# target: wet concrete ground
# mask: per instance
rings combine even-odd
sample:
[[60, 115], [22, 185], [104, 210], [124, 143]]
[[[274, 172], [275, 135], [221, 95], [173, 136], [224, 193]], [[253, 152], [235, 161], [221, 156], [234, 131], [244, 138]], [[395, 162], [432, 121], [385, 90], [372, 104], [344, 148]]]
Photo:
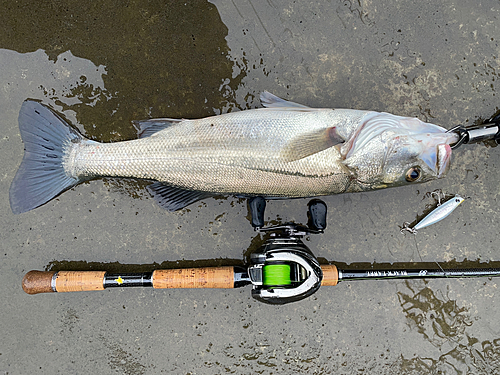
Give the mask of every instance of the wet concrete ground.
[[[149, 267], [240, 263], [262, 241], [249, 224], [246, 202], [232, 197], [205, 200], [177, 213], [169, 213], [157, 207], [141, 183], [115, 180], [93, 181], [74, 188], [48, 204], [29, 213], [12, 215], [8, 201], [8, 189], [24, 153], [16, 120], [22, 102], [28, 98], [39, 99], [64, 113], [90, 138], [109, 142], [135, 137], [130, 120], [152, 117], [197, 117], [259, 106], [258, 93], [264, 90], [309, 106], [370, 109], [419, 118], [449, 128], [459, 124], [469, 125], [488, 118], [498, 110], [499, 3], [491, 0], [479, 3], [398, 1], [383, 6], [370, 1], [295, 2], [273, 0], [265, 3], [252, 1], [172, 3], [136, 1], [121, 5], [112, 1], [51, 3], [3, 2], [0, 14], [0, 99], [1, 159], [0, 174], [1, 244], [0, 372], [7, 374], [45, 373], [200, 374], [296, 374], [494, 374], [500, 371], [499, 299], [496, 279], [343, 282], [336, 287], [324, 288], [307, 300], [284, 306], [268, 306], [251, 299], [249, 287], [235, 290], [169, 290], [135, 289], [29, 296], [21, 290], [21, 278], [30, 269], [126, 269], [129, 264]], [[500, 149], [471, 144], [456, 151], [448, 178], [431, 183], [367, 193], [325, 197], [329, 210], [327, 233], [311, 236], [307, 244], [323, 262], [405, 263], [438, 261], [440, 265], [486, 265], [500, 260], [497, 243]], [[413, 236], [398, 233], [401, 223], [414, 220], [434, 201], [425, 194], [436, 189], [469, 197], [448, 219]], [[307, 199], [269, 202], [265, 218], [270, 222], [305, 222]]]

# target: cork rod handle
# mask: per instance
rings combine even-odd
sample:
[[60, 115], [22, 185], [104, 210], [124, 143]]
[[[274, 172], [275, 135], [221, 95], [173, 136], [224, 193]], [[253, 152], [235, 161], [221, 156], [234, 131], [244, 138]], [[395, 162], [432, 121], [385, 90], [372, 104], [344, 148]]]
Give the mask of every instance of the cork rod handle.
[[22, 283], [22, 287], [24, 291], [28, 294], [49, 293], [54, 291], [51, 285], [52, 278], [56, 272], [42, 271], [29, 271], [23, 278]]
[[57, 272], [47, 271], [29, 271], [24, 277], [22, 283], [23, 290], [28, 294], [32, 294], [56, 292], [64, 292], [85, 291], [104, 290], [104, 281], [105, 271], [61, 271]]
[[235, 272], [233, 266], [215, 267], [157, 270], [150, 273], [116, 274], [108, 274], [104, 271], [61, 271], [57, 272], [47, 271], [30, 271], [24, 277], [22, 283], [23, 290], [29, 294], [60, 292], [91, 291], [102, 290], [109, 287], [151, 286], [156, 289], [167, 288], [235, 288]]

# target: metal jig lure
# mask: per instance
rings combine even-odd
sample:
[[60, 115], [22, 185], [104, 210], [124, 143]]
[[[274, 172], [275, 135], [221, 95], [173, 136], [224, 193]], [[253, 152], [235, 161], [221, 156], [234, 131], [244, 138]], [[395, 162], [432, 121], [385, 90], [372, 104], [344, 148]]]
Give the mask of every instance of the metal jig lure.
[[458, 195], [441, 204], [440, 198], [438, 193], [432, 193], [438, 195], [438, 204], [436, 208], [415, 225], [411, 228], [409, 222], [405, 222], [400, 230], [401, 232], [408, 231], [414, 234], [417, 234], [418, 230], [436, 223], [444, 219], [454, 211], [464, 200], [464, 198]]

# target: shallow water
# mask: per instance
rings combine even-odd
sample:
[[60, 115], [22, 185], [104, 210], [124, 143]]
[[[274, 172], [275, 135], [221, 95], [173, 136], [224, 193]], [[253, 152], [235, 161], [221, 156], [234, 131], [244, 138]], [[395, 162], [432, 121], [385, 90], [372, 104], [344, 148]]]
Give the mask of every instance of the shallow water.
[[[9, 210], [8, 189], [24, 152], [16, 122], [20, 106], [26, 98], [39, 99], [59, 110], [87, 136], [104, 142], [135, 138], [131, 120], [153, 117], [193, 118], [259, 106], [258, 93], [265, 90], [310, 106], [370, 109], [417, 117], [450, 128], [457, 124], [471, 124], [489, 117], [499, 109], [496, 94], [500, 32], [497, 21], [500, 11], [497, 1], [477, 4], [403, 2], [381, 5], [366, 1], [336, 1], [314, 4], [282, 2], [158, 2], [134, 1], [123, 3], [104, 1], [86, 3], [71, 1], [60, 3], [3, 2], [0, 14], [0, 105], [1, 151], [0, 189], [2, 312], [3, 343], [0, 347], [0, 371], [8, 374], [77, 372], [140, 374], [172, 373], [187, 374], [251, 373], [372, 374], [493, 374], [500, 371], [499, 299], [496, 279], [344, 282], [333, 288], [323, 288], [307, 300], [284, 306], [268, 306], [251, 299], [249, 287], [233, 290], [107, 290], [103, 292], [28, 296], [19, 287], [24, 273], [32, 269], [102, 269], [140, 272], [155, 268], [239, 264], [264, 241], [250, 227], [246, 202], [232, 197], [205, 200], [175, 214], [158, 209], [141, 182], [106, 179], [80, 185], [39, 209], [15, 217]], [[312, 235], [306, 243], [323, 262], [336, 262], [345, 269], [354, 263], [411, 266], [415, 261], [444, 266], [495, 266], [500, 260], [497, 244], [500, 149], [471, 144], [456, 151], [448, 178], [431, 183], [368, 193], [324, 197], [330, 211], [325, 235]], [[449, 218], [412, 236], [399, 234], [403, 222], [416, 220], [434, 201], [425, 194], [437, 189], [469, 197]], [[306, 222], [307, 200], [269, 201], [265, 216], [268, 223]]]

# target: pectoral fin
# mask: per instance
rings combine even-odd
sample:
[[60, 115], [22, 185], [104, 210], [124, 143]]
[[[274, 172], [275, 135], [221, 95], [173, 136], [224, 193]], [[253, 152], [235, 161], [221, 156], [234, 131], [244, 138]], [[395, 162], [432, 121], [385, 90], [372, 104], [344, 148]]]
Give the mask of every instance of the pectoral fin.
[[197, 201], [214, 196], [209, 193], [198, 191], [188, 190], [168, 185], [158, 182], [148, 185], [147, 189], [153, 196], [155, 200], [161, 207], [166, 209], [169, 211], [177, 211]]
[[324, 150], [344, 142], [344, 139], [339, 136], [335, 127], [328, 127], [330, 128], [323, 129], [303, 135], [292, 140], [284, 147], [280, 155], [281, 159], [287, 162], [296, 161]]

